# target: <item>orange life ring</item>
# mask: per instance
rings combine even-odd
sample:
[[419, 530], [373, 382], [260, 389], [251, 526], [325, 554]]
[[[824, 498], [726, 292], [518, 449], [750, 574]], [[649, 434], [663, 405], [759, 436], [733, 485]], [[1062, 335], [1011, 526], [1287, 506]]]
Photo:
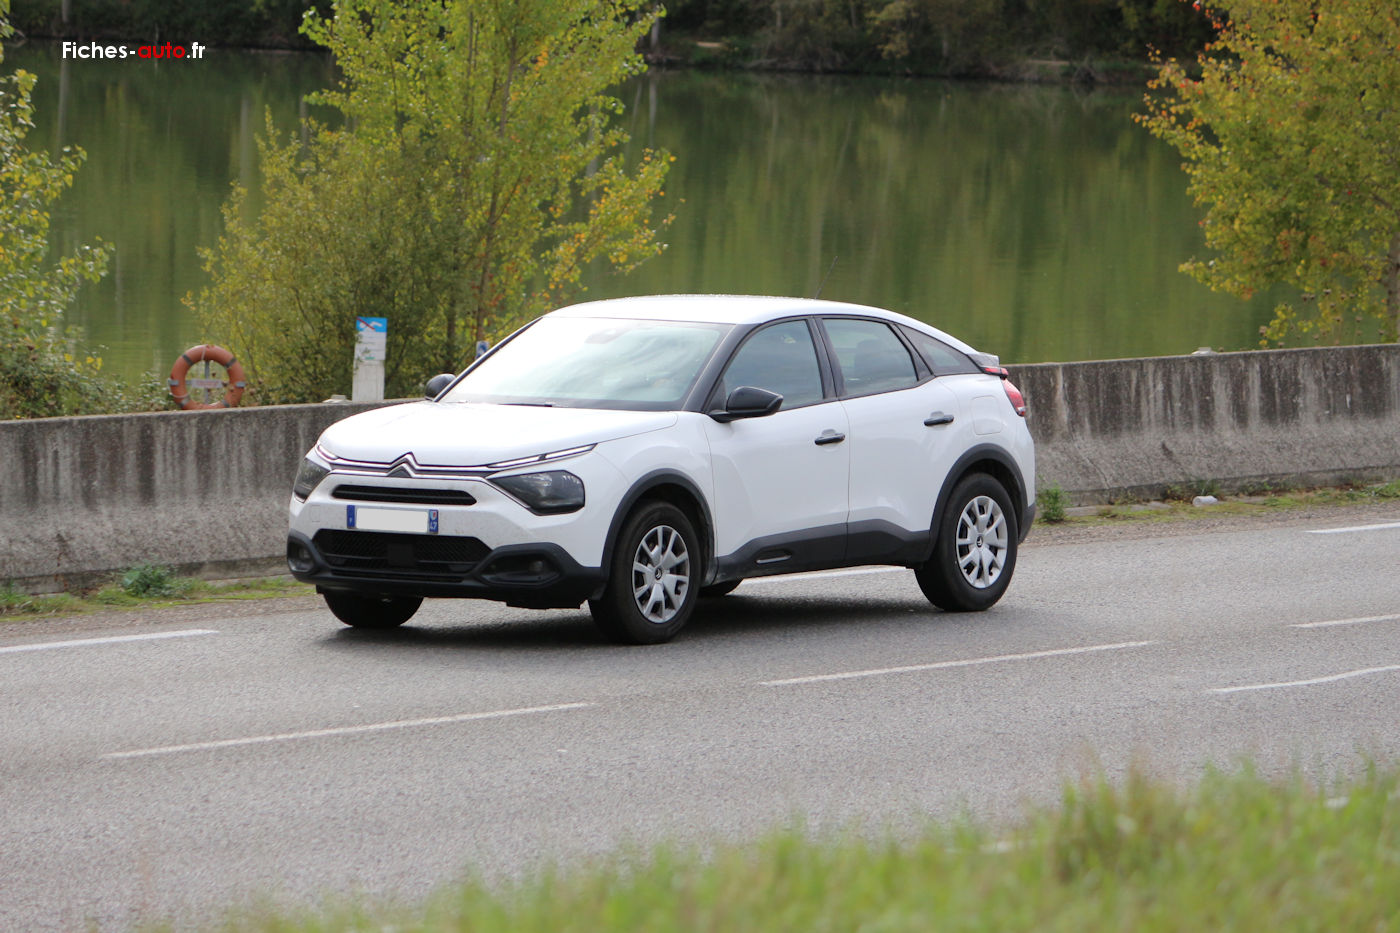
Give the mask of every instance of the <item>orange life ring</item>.
[[[168, 382], [172, 396], [182, 410], [199, 410], [237, 407], [246, 387], [246, 377], [242, 365], [229, 350], [215, 345], [198, 345], [184, 352], [174, 363]], [[223, 400], [213, 403], [201, 403], [192, 401], [186, 388], [186, 376], [192, 365], [205, 361], [220, 363], [227, 372], [226, 391]]]

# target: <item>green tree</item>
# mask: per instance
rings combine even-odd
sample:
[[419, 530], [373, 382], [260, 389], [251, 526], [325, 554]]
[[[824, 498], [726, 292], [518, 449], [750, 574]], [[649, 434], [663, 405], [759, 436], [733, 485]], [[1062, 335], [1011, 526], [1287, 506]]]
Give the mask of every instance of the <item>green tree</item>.
[[[101, 247], [83, 246], [51, 265], [47, 255], [51, 205], [71, 183], [85, 156], [81, 150], [65, 148], [57, 160], [26, 148], [26, 138], [33, 126], [31, 97], [35, 76], [21, 70], [0, 79], [0, 419], [104, 411], [106, 386], [97, 373], [101, 361], [77, 349], [79, 333], [60, 326], [83, 281], [97, 281], [105, 271], [107, 252]], [[9, 35], [9, 0], [0, 0], [0, 37]]]
[[1207, 208], [1204, 237], [1217, 256], [1185, 262], [1183, 269], [1210, 287], [1245, 297], [1276, 283], [1297, 288], [1301, 301], [1280, 306], [1264, 336], [1281, 343], [1293, 332], [1337, 340], [1355, 332], [1356, 325], [1369, 317], [1379, 318], [1383, 332], [1392, 340], [1400, 327], [1400, 65], [1400, 11], [1392, 0], [1231, 0], [1229, 18], [1216, 17], [1217, 36], [1191, 67], [1174, 60], [1165, 60], [1148, 96], [1149, 112], [1140, 118], [1150, 130], [1182, 152], [1195, 201]]
[[619, 153], [628, 136], [609, 122], [621, 108], [608, 89], [643, 67], [634, 48], [653, 22], [651, 0], [452, 0], [407, 4], [382, 0], [342, 0], [331, 19], [309, 16], [304, 31], [333, 52], [342, 77], [338, 87], [314, 99], [337, 110], [343, 128], [311, 127], [305, 139], [267, 137], [261, 144], [266, 208], [250, 220], [238, 189], [225, 210], [226, 233], [205, 258], [214, 283], [194, 302], [212, 329], [244, 359], [263, 401], [304, 401], [349, 388], [355, 315], [389, 318], [388, 394], [409, 395], [433, 372], [461, 369], [477, 340], [494, 339], [579, 290], [581, 270], [595, 259], [623, 272], [662, 250], [652, 212], [672, 158], [648, 150], [630, 167]]

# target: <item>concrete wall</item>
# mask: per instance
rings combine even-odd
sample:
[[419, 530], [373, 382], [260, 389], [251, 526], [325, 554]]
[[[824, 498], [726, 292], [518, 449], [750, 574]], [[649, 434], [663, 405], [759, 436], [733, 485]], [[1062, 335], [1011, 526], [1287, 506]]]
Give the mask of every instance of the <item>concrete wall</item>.
[[1058, 482], [1076, 503], [1104, 502], [1123, 496], [1159, 496], [1168, 484], [1217, 479], [1227, 491], [1265, 480], [1323, 484], [1346, 480], [1389, 479], [1400, 476], [1400, 345], [1375, 345], [1012, 366], [1012, 378], [1028, 397], [1030, 428], [1037, 442], [1038, 473], [1043, 482]]
[[[373, 404], [333, 404], [0, 422], [0, 578], [32, 590], [84, 586], [144, 559], [212, 575], [281, 572], [289, 490], [300, 458], [327, 425]], [[1400, 346], [1384, 345], [1038, 365], [1012, 367], [1013, 378], [1027, 395], [1041, 482], [1057, 482], [1078, 503], [1105, 501], [1124, 495], [1158, 495], [1169, 484], [1211, 479], [1227, 489], [1260, 480], [1315, 482], [1400, 476]]]
[[288, 498], [299, 461], [325, 427], [348, 415], [375, 407], [374, 403], [334, 403], [257, 408], [45, 419], [0, 422], [0, 584], [10, 579], [26, 590], [48, 590], [84, 587], [140, 561], [152, 561], [210, 575], [282, 573]]

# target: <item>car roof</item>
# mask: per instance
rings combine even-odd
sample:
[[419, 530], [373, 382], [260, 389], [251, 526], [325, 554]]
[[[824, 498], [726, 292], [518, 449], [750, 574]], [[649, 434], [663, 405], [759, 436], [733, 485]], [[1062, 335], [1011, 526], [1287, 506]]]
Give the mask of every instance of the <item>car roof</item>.
[[686, 294], [678, 295], [641, 296], [600, 300], [573, 305], [554, 311], [549, 316], [685, 321], [739, 325], [751, 325], [786, 317], [817, 314], [876, 317], [922, 330], [965, 352], [977, 352], [974, 348], [926, 323], [889, 310], [852, 303], [815, 299], [767, 296]]

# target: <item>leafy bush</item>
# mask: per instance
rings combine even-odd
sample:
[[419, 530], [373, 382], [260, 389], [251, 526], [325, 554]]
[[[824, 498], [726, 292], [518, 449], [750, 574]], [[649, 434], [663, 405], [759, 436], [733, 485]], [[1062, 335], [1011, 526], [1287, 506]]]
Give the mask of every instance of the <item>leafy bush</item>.
[[[24, 71], [0, 77], [0, 420], [19, 418], [151, 409], [165, 406], [154, 376], [132, 386], [101, 372], [102, 360], [93, 351], [82, 349], [82, 332], [62, 323], [82, 284], [99, 280], [105, 273], [110, 255], [109, 247], [81, 245], [53, 264], [49, 257], [50, 211], [86, 157], [81, 149], [64, 147], [56, 159], [27, 147], [27, 135], [34, 128], [32, 98], [35, 76]], [[10, 33], [4, 5], [0, 5], [0, 38]]]
[[179, 596], [189, 587], [189, 581], [179, 579], [169, 567], [153, 563], [144, 562], [133, 566], [122, 575], [121, 588], [127, 595], [135, 597], [160, 598]]
[[1148, 111], [1136, 119], [1182, 154], [1191, 196], [1207, 212], [1201, 226], [1209, 252], [1180, 267], [1208, 287], [1246, 299], [1277, 284], [1297, 297], [1276, 307], [1274, 320], [1260, 331], [1265, 343], [1283, 344], [1298, 338], [1334, 343], [1364, 339], [1366, 322], [1377, 322], [1385, 339], [1395, 341], [1400, 327], [1400, 174], [1394, 170], [1394, 114], [1400, 106], [1400, 23], [1393, 0], [1359, 0], [1322, 4], [1309, 0], [1228, 0], [1228, 14], [1207, 9], [1218, 35], [1192, 63], [1167, 58], [1149, 85]]
[[635, 48], [656, 10], [640, 0], [553, 0], [549, 3], [496, 4], [473, 0], [449, 4], [399, 4], [375, 0], [342, 0], [332, 18], [307, 17], [304, 33], [331, 50], [343, 79], [313, 100], [337, 109], [344, 128], [309, 127], [306, 139], [277, 137], [271, 127], [259, 146], [265, 208], [254, 221], [244, 218], [242, 188], [224, 209], [226, 233], [204, 256], [213, 284], [191, 302], [215, 340], [239, 348], [254, 390], [263, 402], [315, 401], [350, 389], [355, 317], [387, 317], [386, 395], [415, 395], [428, 375], [464, 368], [479, 340], [495, 341], [578, 291], [582, 269], [597, 260], [622, 273], [663, 250], [651, 212], [672, 160], [664, 153], [645, 152], [630, 165], [620, 151], [629, 136], [611, 120], [622, 106], [610, 93], [619, 81], [643, 68]]
[[[64, 146], [57, 160], [27, 147], [26, 137], [34, 125], [31, 97], [36, 78], [30, 73], [22, 71], [0, 78], [0, 419], [85, 412], [99, 408], [106, 384], [99, 374], [101, 361], [76, 349], [78, 334], [61, 323], [83, 281], [97, 281], [105, 272], [109, 252], [101, 246], [82, 246], [50, 266], [48, 237], [51, 206], [69, 185], [86, 155], [79, 149]], [[11, 33], [4, 5], [0, 10], [0, 38]]]
[[1043, 521], [1049, 523], [1059, 523], [1066, 520], [1070, 500], [1068, 495], [1057, 482], [1040, 486], [1037, 495], [1037, 515]]

